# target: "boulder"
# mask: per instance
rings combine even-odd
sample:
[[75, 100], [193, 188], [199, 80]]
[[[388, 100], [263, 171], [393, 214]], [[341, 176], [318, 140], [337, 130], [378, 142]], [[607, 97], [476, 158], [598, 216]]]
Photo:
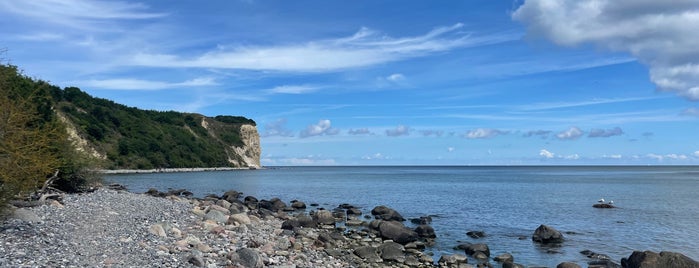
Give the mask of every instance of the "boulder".
[[392, 240], [397, 243], [405, 245], [406, 244], [417, 240], [418, 236], [416, 232], [404, 226], [401, 222], [397, 221], [381, 221], [379, 227], [379, 233], [382, 238]]
[[228, 190], [230, 191], [226, 191], [222, 196], [222, 199], [232, 203], [239, 199], [242, 195], [243, 194], [239, 192], [234, 190]]
[[611, 260], [596, 260], [588, 262], [588, 268], [622, 268], [622, 266], [616, 263]]
[[483, 253], [488, 257], [490, 256], [490, 252], [489, 248], [486, 244], [482, 243], [479, 243], [475, 244], [462, 244], [458, 246], [459, 249], [463, 249], [467, 255], [474, 255], [478, 252], [482, 252]]
[[261, 268], [265, 266], [262, 259], [258, 252], [252, 249], [246, 248], [242, 248], [236, 251], [238, 257], [238, 261], [241, 266], [248, 268]]
[[258, 208], [259, 200], [253, 196], [246, 196], [243, 201], [244, 204], [250, 209], [254, 209]]
[[509, 253], [504, 253], [494, 257], [494, 259], [495, 261], [503, 263], [506, 262], [514, 262], [514, 257]]
[[420, 225], [416, 227], [415, 231], [418, 235], [419, 237], [428, 238], [436, 238], [436, 236], [434, 228], [428, 225]]
[[372, 208], [371, 214], [375, 216], [375, 218], [390, 221], [405, 221], [405, 218], [399, 213], [393, 209], [390, 208], [385, 206], [378, 206], [373, 209]]
[[442, 255], [438, 261], [438, 265], [441, 267], [457, 267], [461, 264], [467, 264], [468, 259], [466, 255], [460, 254], [453, 254], [451, 255]]
[[42, 221], [36, 213], [31, 210], [23, 208], [17, 208], [19, 209], [15, 209], [12, 213], [11, 218], [18, 219], [22, 221], [29, 222], [37, 223]]
[[307, 206], [306, 205], [304, 202], [296, 200], [292, 200], [294, 201], [291, 201], [291, 207], [298, 210], [306, 209]]
[[627, 258], [622, 258], [621, 263], [622, 267], [627, 268], [695, 268], [699, 268], [699, 262], [696, 261], [682, 254], [673, 252], [663, 251], [659, 253], [660, 254], [650, 251], [635, 251]]
[[482, 238], [486, 236], [484, 232], [482, 231], [470, 231], [465, 234], [470, 237], [476, 239]]
[[150, 226], [148, 231], [152, 234], [161, 237], [166, 237], [167, 235], [165, 230], [162, 224], [155, 224], [151, 226]]
[[227, 223], [228, 218], [229, 217], [222, 212], [217, 210], [211, 210], [204, 216], [204, 220], [211, 220], [221, 224], [223, 224]]
[[432, 217], [430, 216], [421, 216], [423, 217], [416, 218], [412, 218], [410, 219], [411, 223], [419, 225], [426, 224], [431, 224], [432, 220]]
[[405, 262], [405, 256], [404, 252], [405, 250], [403, 246], [395, 242], [389, 242], [385, 242], [380, 246], [378, 247], [378, 251], [382, 259], [386, 261], [394, 261], [400, 263]]
[[562, 262], [557, 265], [556, 268], [582, 268], [581, 266], [575, 263], [569, 262]]
[[296, 228], [300, 227], [300, 224], [298, 220], [299, 219], [293, 218], [287, 220], [282, 223], [281, 229], [286, 230], [293, 230]]
[[362, 213], [360, 209], [353, 207], [347, 209], [346, 213], [348, 217], [351, 216], [357, 216], [362, 215]]
[[202, 256], [192, 254], [187, 258], [187, 262], [191, 264], [196, 267], [204, 267], [206, 263], [205, 262], [202, 257]]
[[560, 243], [564, 241], [564, 238], [561, 232], [553, 228], [542, 224], [535, 231], [532, 237], [532, 241], [544, 244], [551, 243]]
[[316, 227], [317, 224], [315, 220], [311, 217], [305, 214], [301, 215], [299, 215], [295, 218], [298, 220], [300, 226], [303, 227], [309, 228]]
[[617, 207], [611, 204], [603, 203], [598, 203], [593, 205], [594, 208], [615, 208]]
[[325, 210], [317, 210], [313, 215], [313, 219], [319, 224], [327, 225], [331, 225], [335, 224], [335, 219], [332, 213], [332, 212]]
[[527, 268], [524, 265], [512, 262], [505, 262], [502, 264], [502, 268]]
[[251, 224], [251, 220], [247, 214], [245, 213], [236, 213], [238, 214], [233, 214], [229, 216], [227, 224], [232, 224], [236, 223], [242, 225], [244, 225]]
[[354, 254], [362, 259], [367, 262], [373, 263], [377, 263], [382, 261], [382, 260], [378, 254], [376, 248], [369, 246], [363, 246], [361, 247], [355, 248], [354, 253]]

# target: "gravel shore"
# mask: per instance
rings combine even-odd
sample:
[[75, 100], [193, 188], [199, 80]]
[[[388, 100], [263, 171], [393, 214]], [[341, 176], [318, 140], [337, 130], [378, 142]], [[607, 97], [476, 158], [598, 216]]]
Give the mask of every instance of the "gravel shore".
[[62, 204], [55, 202], [49, 205], [17, 209], [16, 217], [5, 221], [0, 228], [0, 267], [248, 267], [260, 264], [273, 267], [350, 267], [351, 265], [329, 256], [322, 251], [297, 247], [293, 249], [293, 237], [285, 236], [281, 228], [282, 220], [271, 217], [260, 218], [250, 215], [247, 224], [217, 224], [194, 212], [203, 212], [197, 200], [178, 197], [163, 198], [106, 189], [101, 189], [92, 193], [84, 194], [66, 195]]

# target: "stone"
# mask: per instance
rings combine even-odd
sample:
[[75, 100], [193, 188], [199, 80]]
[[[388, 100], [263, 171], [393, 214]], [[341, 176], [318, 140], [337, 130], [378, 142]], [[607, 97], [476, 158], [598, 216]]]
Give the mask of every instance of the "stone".
[[393, 209], [385, 206], [378, 206], [373, 209], [372, 208], [371, 214], [375, 216], [378, 219], [380, 219], [388, 221], [405, 221], [405, 218], [399, 213]]
[[419, 237], [428, 238], [436, 238], [436, 236], [434, 228], [428, 225], [424, 224], [416, 227], [415, 231], [418, 235]]
[[510, 262], [505, 262], [502, 264], [502, 268], [527, 268], [524, 265], [516, 263]]
[[357, 216], [362, 215], [362, 211], [360, 209], [353, 207], [349, 208], [348, 207], [346, 212], [347, 216]]
[[298, 210], [305, 209], [306, 209], [307, 206], [306, 205], [304, 202], [296, 200], [293, 200], [291, 203], [291, 207]]
[[465, 234], [470, 237], [476, 239], [482, 238], [486, 236], [484, 231], [470, 231]]
[[479, 252], [483, 252], [487, 259], [490, 255], [490, 251], [488, 245], [483, 243], [478, 243], [476, 244], [465, 244], [464, 250], [467, 255], [474, 255]]
[[495, 257], [494, 256], [494, 260], [498, 262], [514, 262], [514, 257], [509, 253], [504, 253], [499, 255]]
[[238, 214], [233, 214], [229, 216], [227, 223], [230, 224], [236, 223], [239, 224], [244, 225], [251, 224], [252, 222], [249, 216], [245, 213], [236, 213]]
[[622, 266], [612, 261], [607, 259], [608, 260], [595, 260], [588, 262], [588, 268], [622, 268]]
[[635, 251], [627, 258], [622, 258], [621, 263], [622, 267], [627, 268], [695, 268], [699, 268], [699, 262], [696, 261], [680, 253], [664, 251], [657, 253], [650, 251]]
[[31, 210], [23, 208], [16, 208], [12, 213], [12, 214], [11, 218], [18, 219], [26, 222], [30, 222], [37, 223], [43, 221], [38, 217], [36, 213]]
[[564, 238], [561, 232], [552, 227], [547, 226], [542, 224], [537, 228], [532, 236], [532, 241], [544, 244], [553, 243], [560, 243], [564, 241]]
[[313, 215], [313, 219], [319, 224], [331, 225], [335, 224], [335, 219], [332, 214], [332, 212], [325, 210], [318, 210]]
[[150, 226], [148, 231], [152, 234], [161, 237], [166, 237], [167, 235], [164, 229], [162, 224], [155, 224]]
[[187, 260], [187, 262], [197, 267], [204, 267], [206, 263], [205, 262], [201, 256], [195, 255], [190, 255]]
[[555, 267], [558, 268], [582, 268], [581, 266], [575, 263], [571, 262], [561, 262]]
[[227, 223], [228, 218], [229, 217], [222, 212], [217, 210], [211, 210], [204, 216], [204, 220], [211, 220], [221, 224], [223, 224]]
[[418, 225], [427, 224], [431, 224], [432, 220], [432, 217], [430, 216], [422, 216], [418, 218], [412, 218], [410, 219], [411, 223]]
[[354, 254], [364, 260], [364, 261], [374, 263], [381, 262], [382, 260], [378, 254], [376, 248], [369, 246], [362, 246], [354, 249]]
[[265, 266], [262, 259], [258, 252], [252, 249], [246, 248], [242, 248], [236, 251], [238, 257], [238, 261], [243, 267], [250, 268], [261, 268]]
[[385, 242], [380, 246], [378, 247], [378, 251], [381, 258], [386, 261], [393, 261], [401, 263], [405, 261], [404, 247], [398, 243], [389, 241], [390, 242]]
[[617, 207], [611, 204], [603, 203], [598, 203], [593, 205], [594, 208], [599, 208], [606, 209], [615, 208]]
[[468, 260], [467, 256], [462, 254], [454, 254], [450, 255], [442, 255], [438, 261], [438, 264], [442, 267], [453, 267], [458, 266], [461, 264], [467, 264]]
[[234, 190], [230, 190], [228, 191], [227, 191], [223, 194], [221, 199], [225, 200], [232, 203], [239, 199], [242, 195], [243, 194], [239, 192]]
[[418, 236], [416, 232], [404, 226], [401, 222], [397, 221], [381, 221], [379, 227], [379, 233], [383, 238], [392, 240], [403, 245], [417, 240]]

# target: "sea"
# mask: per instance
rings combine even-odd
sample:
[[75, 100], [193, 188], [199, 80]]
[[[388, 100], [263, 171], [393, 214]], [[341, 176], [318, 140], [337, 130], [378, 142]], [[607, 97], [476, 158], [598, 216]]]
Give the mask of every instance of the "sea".
[[[221, 194], [231, 189], [262, 199], [280, 198], [284, 201], [301, 200], [307, 204], [316, 203], [329, 210], [347, 202], [361, 208], [365, 215], [369, 215], [372, 208], [379, 205], [386, 205], [396, 210], [406, 218], [432, 217], [432, 223], [437, 235], [436, 244], [427, 250], [434, 254], [435, 261], [443, 254], [464, 253], [453, 248], [461, 243], [485, 243], [490, 247], [491, 257], [504, 253], [512, 254], [516, 263], [525, 265], [554, 267], [562, 261], [576, 262], [585, 268], [590, 260], [579, 252], [586, 250], [610, 256], [616, 263], [636, 250], [667, 251], [678, 252], [699, 261], [699, 166], [343, 166], [339, 167], [268, 167], [264, 169], [198, 172], [106, 175], [105, 181], [123, 184], [132, 192], [144, 192], [151, 187], [160, 190], [185, 188], [200, 197], [210, 194]], [[565, 242], [556, 246], [543, 246], [532, 242], [531, 237], [535, 229], [543, 223], [564, 233]], [[613, 200], [616, 209], [600, 209], [591, 207], [602, 198], [607, 202]], [[470, 231], [484, 231], [486, 236], [477, 240], [466, 235]], [[414, 226], [407, 220], [406, 226]]]

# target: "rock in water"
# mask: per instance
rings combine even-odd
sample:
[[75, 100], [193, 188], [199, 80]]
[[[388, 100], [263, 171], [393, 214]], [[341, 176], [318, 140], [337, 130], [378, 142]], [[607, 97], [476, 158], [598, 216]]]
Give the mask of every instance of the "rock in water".
[[562, 262], [557, 265], [556, 268], [581, 268], [581, 266], [575, 263], [569, 262]]
[[601, 203], [597, 203], [599, 204], [594, 204], [593, 207], [596, 208], [617, 208], [613, 205], [611, 204]]
[[383, 221], [379, 223], [379, 231], [380, 235], [386, 239], [390, 239], [396, 242], [404, 245], [405, 244], [416, 241], [419, 238], [416, 232], [404, 226], [401, 222], [395, 221]]
[[545, 244], [550, 243], [563, 243], [564, 239], [563, 235], [559, 231], [552, 227], [541, 224], [535, 231], [532, 237], [532, 241]]
[[425, 238], [436, 238], [436, 236], [434, 228], [428, 225], [420, 225], [416, 227], [415, 231], [418, 235], [419, 236]]
[[375, 216], [378, 220], [379, 219], [390, 221], [405, 221], [405, 218], [399, 213], [393, 209], [385, 206], [378, 206], [373, 209], [372, 208], [371, 214]]
[[495, 261], [500, 262], [514, 262], [514, 257], [509, 253], [504, 253], [500, 255], [499, 255], [494, 258]]
[[684, 255], [679, 253], [663, 251], [664, 252], [657, 253], [650, 251], [635, 251], [627, 258], [623, 258], [621, 261], [622, 267], [629, 268], [699, 268], [699, 262], [696, 261]]

